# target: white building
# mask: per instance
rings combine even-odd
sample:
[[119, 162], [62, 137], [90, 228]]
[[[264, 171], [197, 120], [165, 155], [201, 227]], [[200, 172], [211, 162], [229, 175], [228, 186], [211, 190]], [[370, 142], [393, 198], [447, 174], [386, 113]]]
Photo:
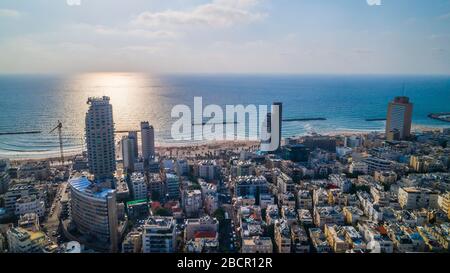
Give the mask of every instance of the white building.
[[88, 163], [90, 171], [94, 175], [96, 179], [108, 179], [112, 178], [116, 168], [115, 144], [114, 137], [114, 130], [113, 111], [109, 96], [100, 98], [88, 98], [89, 109], [86, 115], [85, 121], [86, 125], [86, 141], [88, 157]]
[[198, 216], [203, 206], [201, 190], [185, 190], [183, 193], [182, 199], [182, 203], [184, 210], [185, 213], [187, 217], [194, 217]]
[[368, 174], [369, 170], [369, 167], [367, 163], [359, 161], [355, 161], [351, 163], [349, 167], [349, 172], [353, 174]]
[[202, 178], [208, 180], [208, 181], [217, 179], [218, 175], [219, 167], [216, 162], [217, 161], [211, 160], [205, 160], [201, 161], [196, 164], [196, 168], [197, 176]]
[[171, 217], [149, 217], [142, 226], [143, 231], [142, 238], [142, 247], [143, 253], [174, 253], [176, 250], [176, 224], [175, 220]]
[[214, 193], [209, 193], [205, 195], [204, 200], [204, 208], [206, 213], [210, 215], [211, 215], [219, 208], [218, 195]]
[[404, 187], [406, 188], [400, 188], [398, 196], [399, 203], [403, 209], [414, 209], [427, 208], [435, 209], [439, 207], [438, 202], [439, 192], [424, 188]]
[[16, 203], [15, 210], [15, 215], [17, 216], [21, 216], [29, 213], [33, 213], [37, 214], [40, 218], [44, 217], [45, 213], [45, 202], [35, 196], [25, 196], [20, 198], [19, 198]]
[[184, 241], [188, 241], [193, 239], [201, 233], [208, 232], [217, 234], [219, 227], [219, 222], [214, 218], [207, 216], [205, 217], [193, 219], [186, 219], [185, 224], [186, 225], [184, 235]]
[[148, 197], [148, 184], [143, 173], [133, 173], [130, 178], [130, 182], [132, 194], [134, 200], [138, 200], [147, 199]]

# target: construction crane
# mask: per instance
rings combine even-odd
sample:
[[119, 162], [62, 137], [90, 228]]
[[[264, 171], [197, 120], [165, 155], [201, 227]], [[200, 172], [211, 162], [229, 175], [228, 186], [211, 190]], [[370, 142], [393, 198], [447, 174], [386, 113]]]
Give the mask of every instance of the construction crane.
[[50, 134], [54, 132], [56, 130], [58, 130], [59, 139], [60, 149], [61, 161], [62, 165], [64, 165], [64, 161], [63, 146], [62, 133], [62, 129], [63, 125], [62, 125], [61, 121], [58, 120], [58, 125], [49, 132]]

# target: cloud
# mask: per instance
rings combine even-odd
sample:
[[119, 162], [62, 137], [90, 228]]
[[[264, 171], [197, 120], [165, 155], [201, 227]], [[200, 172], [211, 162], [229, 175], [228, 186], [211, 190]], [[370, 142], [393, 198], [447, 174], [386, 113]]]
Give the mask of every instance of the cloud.
[[15, 10], [7, 9], [0, 9], [0, 17], [15, 18], [21, 17], [19, 16], [21, 15], [19, 11]]
[[143, 29], [135, 28], [124, 28], [110, 27], [102, 25], [78, 24], [74, 24], [68, 27], [74, 30], [85, 32], [90, 31], [97, 35], [109, 36], [128, 37], [134, 38], [153, 39], [173, 39], [177, 38], [181, 35], [175, 32], [162, 30], [158, 30], [152, 31]]
[[439, 20], [445, 20], [450, 19], [450, 12], [445, 14], [444, 14], [437, 17]]
[[151, 12], [147, 11], [140, 14], [133, 20], [132, 24], [151, 28], [156, 27], [187, 26], [202, 26], [225, 27], [229, 27], [240, 23], [251, 22], [260, 20], [266, 16], [265, 14], [257, 12], [252, 9], [261, 1], [257, 0], [213, 0], [212, 2], [198, 6], [193, 9], [185, 11], [169, 10], [158, 12]]

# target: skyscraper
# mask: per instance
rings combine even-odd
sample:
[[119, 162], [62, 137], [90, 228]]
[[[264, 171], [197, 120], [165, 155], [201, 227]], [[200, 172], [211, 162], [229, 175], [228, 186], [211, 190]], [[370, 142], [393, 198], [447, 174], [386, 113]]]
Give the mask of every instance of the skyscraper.
[[402, 140], [407, 138], [410, 136], [412, 121], [413, 104], [411, 104], [408, 97], [396, 97], [393, 101], [389, 103], [387, 116], [386, 129], [386, 140]]
[[134, 140], [126, 136], [123, 136], [121, 140], [121, 146], [123, 163], [123, 167], [128, 173], [132, 173], [134, 170], [134, 159], [135, 161], [134, 152]]
[[132, 148], [133, 158], [136, 159], [138, 158], [138, 133], [135, 131], [130, 131], [128, 134], [128, 140], [129, 138], [132, 142]]
[[88, 161], [90, 172], [94, 175], [97, 180], [100, 180], [112, 178], [116, 169], [115, 154], [114, 129], [113, 112], [109, 97], [104, 96], [100, 98], [89, 98], [87, 102], [89, 104], [89, 108], [86, 114], [86, 138], [88, 157]]
[[155, 154], [155, 143], [154, 128], [147, 122], [141, 122], [141, 127], [142, 155], [144, 159], [145, 162], [148, 162], [149, 158], [154, 156]]

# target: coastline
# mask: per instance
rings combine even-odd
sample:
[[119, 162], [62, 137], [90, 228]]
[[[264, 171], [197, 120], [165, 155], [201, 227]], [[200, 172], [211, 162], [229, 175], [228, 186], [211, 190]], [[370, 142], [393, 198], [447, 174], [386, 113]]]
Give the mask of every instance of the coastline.
[[[198, 151], [198, 154], [206, 154], [215, 150], [226, 150], [245, 149], [253, 148], [257, 145], [259, 145], [259, 141], [245, 140], [228, 141], [224, 140], [225, 141], [203, 141], [196, 143], [172, 143], [156, 142], [156, 150], [161, 154], [166, 155], [171, 153], [174, 155], [180, 154], [185, 156], [192, 155], [193, 151]], [[22, 156], [9, 157], [10, 161], [18, 163], [43, 161], [58, 162], [59, 160], [59, 151], [55, 150], [52, 154], [37, 154], [29, 156]], [[340, 136], [363, 135], [367, 135], [373, 133], [384, 133], [384, 130], [372, 130], [368, 131], [358, 130], [348, 130], [343, 129], [320, 133], [318, 135], [329, 136]], [[412, 132], [429, 131], [434, 131], [441, 130], [446, 127], [440, 127], [421, 125], [412, 125]], [[82, 151], [65, 151], [64, 155], [67, 161], [72, 161], [75, 156], [81, 155]], [[304, 135], [300, 135], [292, 136], [292, 138], [296, 138], [308, 135]], [[0, 158], [9, 158], [5, 155], [0, 155]]]

